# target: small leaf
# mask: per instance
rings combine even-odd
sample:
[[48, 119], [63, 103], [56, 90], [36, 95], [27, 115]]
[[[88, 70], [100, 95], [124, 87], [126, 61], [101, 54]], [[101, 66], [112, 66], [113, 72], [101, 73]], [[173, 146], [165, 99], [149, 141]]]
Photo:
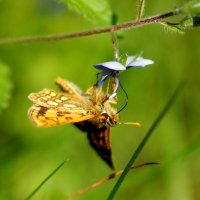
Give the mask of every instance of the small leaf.
[[189, 15], [191, 16], [186, 16], [182, 21], [181, 19], [180, 26], [182, 26], [184, 28], [190, 28], [199, 27], [200, 25], [200, 15]]
[[164, 27], [171, 31], [181, 34], [184, 34], [184, 31], [180, 28], [183, 28], [178, 25], [180, 24], [173, 24], [166, 22], [162, 21], [164, 22], [159, 22], [161, 25], [166, 26]]
[[120, 63], [125, 66], [126, 65], [126, 61], [128, 57], [129, 56], [125, 53], [122, 53], [120, 57]]
[[8, 107], [10, 96], [11, 98], [11, 94], [12, 84], [10, 78], [10, 72], [8, 67], [4, 64], [0, 62], [0, 115], [3, 108], [4, 109]]
[[112, 22], [112, 11], [107, 1], [107, 0], [67, 0], [59, 0], [67, 4], [71, 9], [76, 11], [77, 13], [81, 14], [87, 19], [95, 24], [102, 25], [110, 25]]
[[112, 25], [116, 25], [118, 21], [118, 17], [116, 13], [114, 12], [113, 11], [111, 18], [111, 23]]

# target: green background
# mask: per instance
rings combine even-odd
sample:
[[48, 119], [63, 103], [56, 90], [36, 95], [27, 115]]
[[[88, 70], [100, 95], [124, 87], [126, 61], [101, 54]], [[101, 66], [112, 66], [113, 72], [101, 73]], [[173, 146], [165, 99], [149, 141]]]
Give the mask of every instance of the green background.
[[[129, 97], [129, 104], [121, 113], [121, 121], [137, 121], [143, 124], [141, 128], [124, 125], [118, 125], [112, 129], [112, 135], [111, 139], [113, 158], [117, 170], [124, 168], [132, 154], [154, 120], [161, 110], [176, 87], [180, 82], [185, 81], [185, 88], [171, 109], [156, 129], [153, 135], [143, 150], [136, 163], [140, 163], [156, 161], [161, 163], [160, 165], [147, 167], [130, 172], [117, 194], [116, 199], [155, 200], [163, 199], [168, 200], [195, 200], [200, 199], [200, 177], [199, 173], [200, 165], [199, 155], [200, 151], [199, 120], [200, 108], [200, 80], [199, 76], [200, 70], [200, 60], [199, 29], [189, 30], [183, 35], [168, 31], [159, 24], [142, 27], [122, 32], [123, 39], [119, 41], [120, 51], [132, 55], [143, 52], [143, 57], [154, 60], [155, 64], [143, 69], [132, 69], [121, 74], [121, 81]], [[87, 140], [86, 135], [71, 125], [66, 125], [48, 128], [38, 128], [33, 126], [27, 116], [27, 110], [32, 104], [27, 97], [29, 93], [41, 91], [44, 87], [58, 90], [54, 84], [55, 77], [60, 76], [77, 84], [84, 91], [95, 82], [97, 70], [92, 67], [93, 64], [113, 60], [113, 48], [110, 34], [102, 34], [93, 36], [56, 42], [9, 45], [0, 46], [0, 54], [1, 66], [8, 66], [10, 73], [9, 78], [12, 83], [12, 91], [9, 104], [0, 114], [0, 199], [25, 199], [36, 187], [46, 177], [63, 161], [67, 159], [66, 163], [44, 186], [32, 199], [66, 200], [68, 195], [93, 183], [112, 172], [90, 147]], [[79, 31], [98, 27], [70, 10], [63, 4], [48, 0], [33, 0], [27, 1], [7, 0], [0, 2], [0, 37], [4, 38]], [[109, 2], [112, 8], [118, 15], [120, 23], [135, 19], [138, 6], [136, 1], [117, 1], [113, 0]], [[170, 0], [166, 1], [158, 0], [156, 1], [147, 1], [145, 8], [145, 16], [148, 16], [168, 11], [181, 2]], [[106, 199], [117, 179], [108, 182], [84, 194], [76, 199]], [[119, 108], [123, 105], [125, 98], [123, 93], [119, 90], [118, 94], [119, 100]], [[8, 87], [6, 80], [3, 87]]]

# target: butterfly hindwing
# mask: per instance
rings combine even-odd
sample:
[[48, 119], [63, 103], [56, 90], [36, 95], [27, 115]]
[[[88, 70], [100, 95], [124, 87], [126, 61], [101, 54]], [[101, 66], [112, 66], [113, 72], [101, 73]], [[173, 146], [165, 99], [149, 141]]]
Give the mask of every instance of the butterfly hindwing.
[[114, 169], [114, 165], [113, 165], [111, 148], [110, 141], [110, 128], [109, 128], [104, 125], [100, 127], [99, 127], [95, 124], [89, 121], [83, 121], [85, 122], [75, 123], [74, 124], [74, 125], [84, 132], [87, 132], [87, 136], [91, 146], [92, 146], [101, 158], [113, 169]]

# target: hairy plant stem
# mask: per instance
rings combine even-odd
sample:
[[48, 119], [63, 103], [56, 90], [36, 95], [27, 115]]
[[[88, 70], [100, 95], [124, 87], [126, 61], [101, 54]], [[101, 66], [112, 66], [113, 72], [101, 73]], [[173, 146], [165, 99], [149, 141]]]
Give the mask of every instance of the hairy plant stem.
[[144, 9], [145, 0], [140, 0], [138, 14], [136, 20], [139, 21], [142, 17]]
[[178, 10], [168, 12], [158, 15], [145, 18], [140, 20], [132, 21], [117, 25], [103, 28], [93, 29], [79, 32], [71, 33], [55, 34], [49, 35], [24, 37], [16, 38], [12, 38], [0, 39], [0, 45], [17, 44], [29, 43], [38, 42], [45, 42], [63, 40], [67, 39], [78, 38], [93, 35], [101, 34], [111, 32], [117, 32], [117, 31], [130, 29], [149, 24], [157, 23], [163, 20], [164, 19], [177, 15], [181, 13], [181, 10], [176, 9]]

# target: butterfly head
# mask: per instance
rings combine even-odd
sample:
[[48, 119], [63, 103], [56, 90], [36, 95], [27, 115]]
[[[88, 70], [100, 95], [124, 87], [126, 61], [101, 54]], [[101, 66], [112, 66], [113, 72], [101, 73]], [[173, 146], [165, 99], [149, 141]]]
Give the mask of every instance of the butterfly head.
[[111, 116], [107, 113], [106, 112], [102, 112], [100, 116], [99, 117], [100, 120], [106, 125], [110, 127], [115, 126], [113, 125], [117, 124], [118, 120], [118, 115]]

